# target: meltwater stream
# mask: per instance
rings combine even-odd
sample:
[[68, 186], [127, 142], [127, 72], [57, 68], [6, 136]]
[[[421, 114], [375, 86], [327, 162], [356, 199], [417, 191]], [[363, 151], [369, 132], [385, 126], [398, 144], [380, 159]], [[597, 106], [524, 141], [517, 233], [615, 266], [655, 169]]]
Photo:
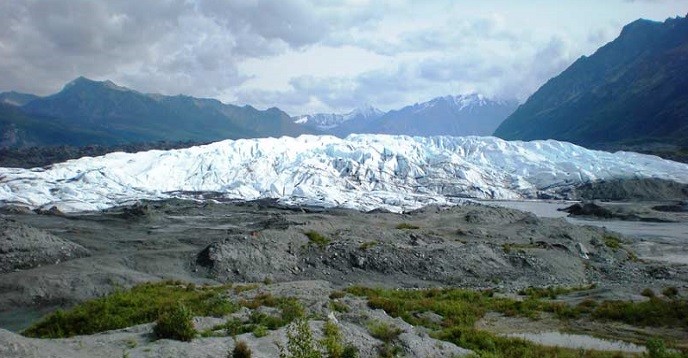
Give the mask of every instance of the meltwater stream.
[[644, 259], [683, 264], [688, 264], [688, 226], [688, 222], [663, 222], [659, 223], [653, 222], [628, 221], [609, 219], [599, 220], [574, 218], [568, 217], [566, 212], [556, 210], [573, 205], [573, 202], [557, 201], [478, 201], [483, 204], [511, 208], [530, 212], [540, 217], [557, 218], [564, 218], [569, 222], [575, 224], [603, 227], [611, 231], [617, 232], [634, 240], [632, 247], [638, 256]]

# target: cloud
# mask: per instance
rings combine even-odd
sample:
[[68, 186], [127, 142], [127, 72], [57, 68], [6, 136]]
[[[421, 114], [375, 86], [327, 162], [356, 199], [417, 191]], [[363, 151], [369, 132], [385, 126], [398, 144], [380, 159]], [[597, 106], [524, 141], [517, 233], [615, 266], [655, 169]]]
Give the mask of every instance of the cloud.
[[319, 8], [301, 0], [218, 1], [214, 0], [185, 1], [181, 0], [151, 1], [29, 0], [5, 0], [0, 5], [0, 20], [4, 24], [0, 33], [0, 87], [46, 94], [53, 91], [69, 80], [81, 75], [101, 79], [108, 78], [141, 90], [172, 94], [182, 92], [205, 96], [216, 96], [228, 88], [238, 86], [251, 77], [238, 73], [237, 64], [247, 59], [273, 56], [294, 49], [302, 49], [320, 41], [332, 31], [368, 21], [373, 15], [354, 10], [351, 16], [343, 17], [338, 9], [347, 3], [335, 3]]
[[622, 0], [586, 3], [563, 1], [555, 4], [543, 3], [537, 13], [515, 2], [499, 3], [440, 0], [423, 2], [410, 0], [169, 0], [151, 1], [129, 0], [105, 1], [79, 0], [2, 0], [0, 7], [0, 90], [16, 90], [40, 94], [53, 93], [69, 80], [81, 75], [97, 79], [108, 79], [141, 91], [211, 97], [240, 104], [248, 103], [263, 108], [277, 106], [294, 114], [315, 111], [345, 111], [364, 103], [390, 109], [444, 95], [475, 91], [493, 96], [524, 99], [549, 78], [555, 75], [581, 55], [588, 54], [615, 36], [624, 24], [638, 17], [662, 18], [686, 12], [679, 1], [638, 0], [634, 5]]

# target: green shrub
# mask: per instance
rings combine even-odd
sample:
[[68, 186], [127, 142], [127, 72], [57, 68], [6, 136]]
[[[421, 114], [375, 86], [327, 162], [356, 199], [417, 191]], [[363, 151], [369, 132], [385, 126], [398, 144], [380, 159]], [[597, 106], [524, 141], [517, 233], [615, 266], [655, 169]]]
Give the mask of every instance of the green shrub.
[[370, 321], [367, 326], [369, 333], [375, 338], [379, 339], [385, 343], [389, 343], [397, 339], [400, 334], [403, 333], [403, 330], [395, 326], [390, 325], [386, 323], [378, 321]]
[[242, 306], [254, 309], [262, 306], [275, 307], [280, 308], [280, 316], [271, 315], [255, 310], [251, 314], [247, 322], [243, 322], [237, 318], [231, 318], [223, 325], [216, 327], [216, 329], [225, 329], [228, 335], [234, 336], [251, 332], [258, 337], [267, 335], [269, 330], [275, 330], [288, 324], [298, 318], [305, 316], [305, 311], [299, 300], [292, 298], [278, 298], [268, 294], [256, 296], [253, 300], [246, 301], [242, 301]]
[[597, 319], [614, 320], [623, 322], [637, 326], [651, 326], [658, 327], [660, 326], [688, 328], [688, 302], [685, 300], [667, 300], [652, 296], [649, 300], [640, 302], [624, 301], [605, 301], [599, 304], [592, 313], [592, 317]]
[[310, 230], [312, 231], [308, 231], [304, 234], [309, 238], [310, 242], [322, 248], [328, 245], [331, 241], [331, 240], [316, 231]]
[[280, 347], [280, 358], [321, 358], [321, 353], [315, 345], [312, 333], [307, 320], [303, 318], [299, 318], [293, 322], [287, 329], [287, 343], [286, 350], [282, 347]]
[[228, 358], [251, 358], [252, 356], [252, 350], [250, 349], [245, 341], [237, 341], [231, 355], [228, 356]]
[[416, 225], [408, 223], [398, 223], [400, 224], [396, 225], [396, 229], [405, 230], [412, 230], [419, 229], [420, 227]]
[[663, 290], [662, 293], [665, 296], [669, 298], [673, 298], [677, 296], [678, 294], [678, 290], [677, 288], [672, 286], [673, 287], [668, 287]]
[[583, 286], [567, 287], [556, 286], [540, 287], [528, 287], [519, 291], [518, 293], [525, 296], [536, 299], [543, 298], [556, 299], [560, 295], [567, 294], [572, 292], [585, 291], [594, 287], [591, 285], [581, 285]]
[[330, 307], [333, 311], [341, 313], [344, 313], [349, 312], [350, 309], [348, 305], [342, 302], [332, 300], [334, 301], [330, 301]]
[[616, 237], [608, 235], [605, 235], [603, 239], [605, 245], [610, 248], [614, 250], [622, 248], [621, 247], [621, 241]]
[[656, 296], [653, 290], [649, 288], [645, 288], [641, 293], [641, 295], [650, 298], [652, 298]]
[[187, 307], [180, 303], [178, 303], [171, 308], [162, 312], [158, 318], [154, 327], [154, 334], [159, 339], [172, 339], [182, 341], [191, 341], [197, 334], [193, 324], [193, 314]]
[[196, 287], [192, 290], [179, 282], [167, 281], [155, 283], [147, 283], [135, 286], [129, 290], [118, 290], [107, 296], [84, 302], [66, 311], [59, 310], [45, 317], [22, 332], [25, 336], [41, 338], [61, 338], [79, 335], [85, 335], [128, 327], [139, 324], [152, 322], [157, 319], [160, 311], [177, 303], [182, 303], [196, 316], [222, 316], [236, 311], [238, 307], [220, 295], [231, 286]]
[[676, 351], [668, 349], [664, 341], [660, 339], [652, 338], [654, 339], [650, 339], [646, 342], [646, 346], [648, 353], [649, 358], [681, 358], [687, 356]]
[[252, 332], [255, 337], [259, 338], [264, 337], [268, 335], [268, 329], [266, 326], [262, 325], [256, 325]]
[[330, 358], [341, 358], [343, 354], [344, 348], [342, 341], [342, 336], [340, 331], [336, 324], [330, 320], [327, 320], [324, 325], [323, 330], [323, 337], [320, 342], [321, 346], [323, 347], [327, 357]]
[[336, 290], [332, 292], [331, 292], [329, 296], [330, 299], [339, 299], [345, 297], [346, 293], [343, 291]]
[[359, 358], [359, 351], [357, 347], [350, 343], [346, 343], [348, 344], [345, 344], [344, 349], [342, 353], [341, 358]]

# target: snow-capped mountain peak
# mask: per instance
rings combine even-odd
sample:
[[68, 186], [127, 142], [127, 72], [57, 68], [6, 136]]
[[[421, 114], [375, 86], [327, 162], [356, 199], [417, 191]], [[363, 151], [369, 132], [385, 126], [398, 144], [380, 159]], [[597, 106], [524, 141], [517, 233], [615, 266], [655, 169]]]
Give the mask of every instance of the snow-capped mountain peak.
[[368, 104], [363, 106], [356, 108], [343, 116], [348, 119], [346, 120], [352, 119], [357, 117], [366, 118], [376, 118], [382, 116], [384, 112]]
[[323, 130], [329, 130], [337, 127], [346, 122], [354, 120], [368, 120], [378, 118], [385, 113], [370, 105], [360, 107], [356, 108], [350, 112], [344, 114], [324, 113], [305, 115], [294, 117], [294, 123], [304, 125], [308, 125]]

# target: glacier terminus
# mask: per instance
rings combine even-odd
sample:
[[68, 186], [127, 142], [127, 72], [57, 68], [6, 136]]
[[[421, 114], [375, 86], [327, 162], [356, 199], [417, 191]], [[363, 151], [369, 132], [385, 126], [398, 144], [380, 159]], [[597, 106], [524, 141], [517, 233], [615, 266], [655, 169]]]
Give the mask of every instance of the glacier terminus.
[[353, 134], [343, 139], [332, 136], [313, 136], [228, 140], [190, 148], [165, 151], [155, 150], [136, 153], [112, 153], [99, 157], [87, 157], [34, 169], [0, 168], [0, 203], [35, 208], [56, 207], [65, 212], [100, 210], [145, 199], [191, 198], [210, 191], [227, 199], [246, 200], [274, 198], [285, 204], [312, 205], [369, 210], [379, 208], [400, 212], [431, 204], [452, 204], [467, 198], [490, 199], [532, 199], [540, 197], [557, 197], [576, 186], [593, 181], [626, 178], [657, 178], [688, 184], [688, 165], [632, 152], [611, 153], [591, 150], [565, 142], [550, 140], [525, 142], [503, 140], [493, 137], [418, 137], [383, 135]]

